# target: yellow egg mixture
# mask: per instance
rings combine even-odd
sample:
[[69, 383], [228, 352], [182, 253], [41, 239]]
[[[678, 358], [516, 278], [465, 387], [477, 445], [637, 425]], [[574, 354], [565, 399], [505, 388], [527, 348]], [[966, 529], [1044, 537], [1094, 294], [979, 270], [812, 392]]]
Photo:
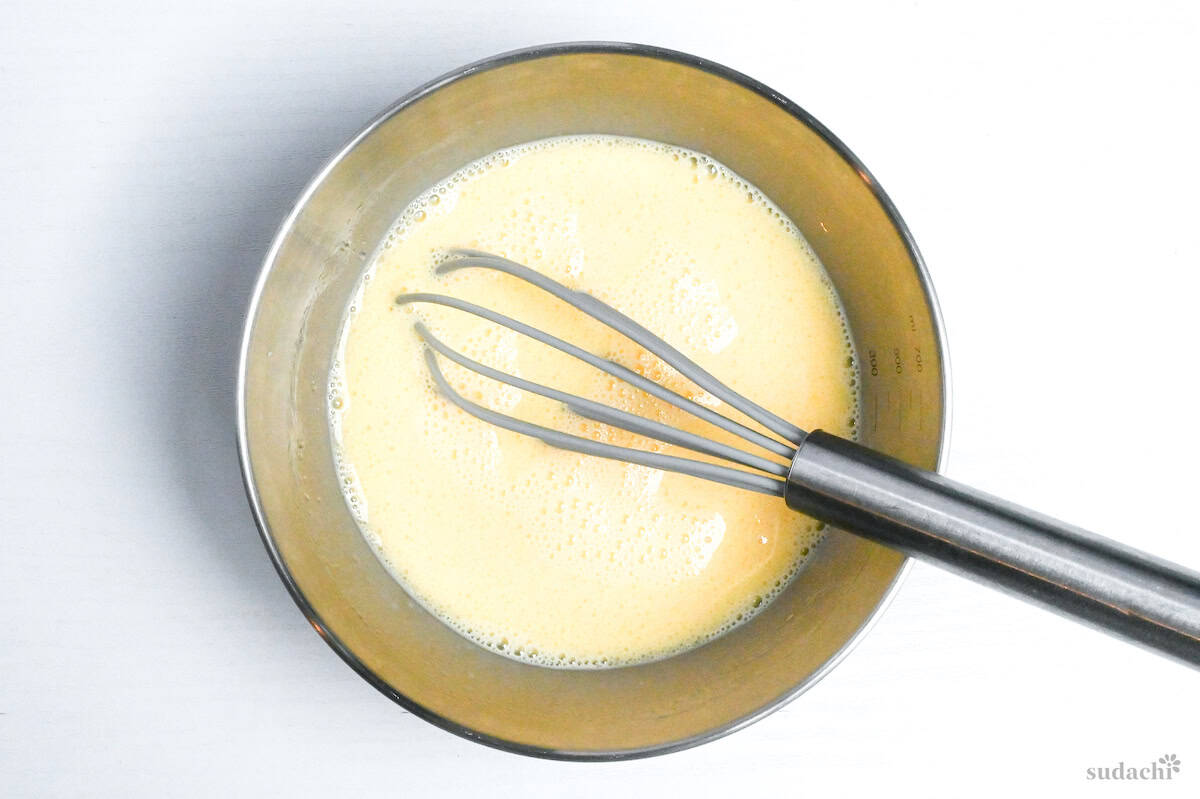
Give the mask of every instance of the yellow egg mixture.
[[[623, 364], [739, 421], [746, 419], [631, 342], [534, 287], [501, 273], [473, 268], [438, 277], [432, 271], [452, 247], [476, 248], [508, 257], [607, 302], [660, 335], [735, 390], [800, 426], [852, 437], [857, 413], [854, 358], [839, 303], [819, 262], [793, 224], [755, 188], [710, 158], [668, 145], [611, 135], [548, 139], [501, 151], [462, 169], [412, 202], [376, 255], [350, 308], [330, 386], [331, 422], [347, 501], [379, 556], [410, 594], [459, 632], [505, 655], [552, 667], [613, 666], [654, 659], [700, 644], [753, 615], [784, 587], [820, 537], [818, 524], [787, 509], [782, 499], [638, 466], [571, 453], [484, 423], [453, 406], [434, 389], [413, 324], [419, 318], [447, 345], [489, 366], [758, 452], [750, 445], [555, 350], [461, 311], [432, 305], [396, 305], [397, 294], [421, 291], [447, 294], [492, 308]], [[449, 382], [465, 396], [491, 409], [578, 435], [699, 459], [704, 457], [587, 421], [558, 404], [474, 374], [443, 358], [439, 362]]]

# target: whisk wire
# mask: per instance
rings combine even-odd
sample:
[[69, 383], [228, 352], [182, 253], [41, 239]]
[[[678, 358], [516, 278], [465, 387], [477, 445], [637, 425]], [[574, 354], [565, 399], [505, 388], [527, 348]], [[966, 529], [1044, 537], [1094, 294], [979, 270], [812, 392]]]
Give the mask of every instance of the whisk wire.
[[786, 481], [733, 468], [685, 458], [609, 444], [565, 433], [500, 413], [466, 399], [449, 385], [439, 367], [436, 354], [431, 347], [425, 350], [425, 360], [439, 391], [460, 409], [483, 421], [520, 434], [540, 439], [549, 445], [587, 455], [621, 461], [652, 468], [680, 473], [760, 493], [783, 497], [786, 489]]
[[[414, 327], [427, 346], [424, 357], [438, 390], [460, 409], [490, 424], [541, 440], [552, 446], [585, 454], [676, 472], [769, 495], [784, 496], [789, 466], [660, 422], [500, 371], [458, 353], [436, 338], [420, 320]], [[653, 333], [606, 304], [581, 292], [575, 291], [520, 264], [475, 250], [454, 250], [455, 259], [438, 266], [438, 274], [475, 266], [503, 272], [540, 288], [642, 346], [704, 390], [792, 444], [781, 442], [681, 395], [632, 370], [496, 311], [453, 297], [431, 293], [400, 294], [396, 304], [431, 303], [463, 311], [508, 328], [565, 353], [790, 462], [796, 454], [796, 447], [807, 433], [732, 390]], [[611, 444], [549, 428], [489, 409], [462, 396], [448, 383], [438, 364], [439, 355], [490, 379], [558, 401], [585, 418], [743, 466], [766, 474], [662, 453]]]
[[490, 367], [452, 350], [432, 334], [424, 323], [417, 321], [415, 328], [419, 336], [438, 353], [469, 370], [522, 390], [559, 401], [581, 416], [649, 438], [727, 460], [783, 478], [787, 476], [787, 466], [710, 439], [591, 400], [518, 377]]
[[505, 273], [538, 287], [625, 336], [660, 358], [698, 386], [778, 435], [798, 446], [805, 438], [805, 431], [734, 391], [675, 348], [646, 328], [615, 309], [592, 296], [569, 288], [523, 265], [489, 253], [468, 249], [455, 249], [450, 252], [457, 257], [440, 265], [436, 270], [439, 275], [465, 268], [476, 267], [490, 269]]
[[466, 312], [508, 328], [576, 358], [657, 398], [761, 447], [790, 461], [795, 455], [794, 448], [726, 417], [647, 378], [613, 361], [601, 358], [577, 346], [509, 317], [479, 305], [445, 295], [426, 293], [400, 294], [395, 300], [396, 304], [427, 303], [441, 305]]

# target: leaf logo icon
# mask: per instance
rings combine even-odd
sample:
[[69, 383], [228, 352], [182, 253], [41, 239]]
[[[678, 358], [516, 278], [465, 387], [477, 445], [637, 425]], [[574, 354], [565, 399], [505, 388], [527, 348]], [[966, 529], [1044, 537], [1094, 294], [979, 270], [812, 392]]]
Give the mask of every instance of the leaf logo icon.
[[1176, 773], [1180, 771], [1180, 761], [1175, 754], [1168, 754], [1159, 758], [1158, 761], [1163, 767]]

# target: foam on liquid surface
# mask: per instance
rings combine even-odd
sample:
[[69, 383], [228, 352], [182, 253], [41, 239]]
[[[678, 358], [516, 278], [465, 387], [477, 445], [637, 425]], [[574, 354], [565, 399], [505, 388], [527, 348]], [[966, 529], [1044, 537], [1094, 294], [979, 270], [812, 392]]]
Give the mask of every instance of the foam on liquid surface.
[[[412, 324], [419, 317], [449, 346], [487, 365], [754, 451], [751, 446], [552, 349], [471, 315], [437, 306], [396, 306], [396, 295], [416, 291], [443, 293], [484, 305], [608, 357], [741, 422], [745, 418], [627, 340], [536, 289], [506, 275], [473, 268], [438, 278], [432, 270], [452, 246], [482, 249], [516, 260], [613, 305], [667, 340], [735, 390], [802, 427], [853, 436], [857, 416], [856, 367], [841, 311], [823, 270], [794, 225], [756, 189], [717, 163], [693, 152], [652, 142], [609, 136], [553, 138], [497, 152], [458, 171], [409, 205], [378, 252], [349, 308], [341, 352], [329, 381], [331, 421], [344, 493], [368, 541], [407, 591], [459, 632], [505, 655], [544, 665], [566, 667], [614, 666], [662, 657], [706, 641], [754, 615], [783, 589], [819, 540], [821, 526], [788, 510], [780, 499], [641, 467], [565, 452], [474, 419], [436, 393]], [[657, 443], [577, 417], [556, 403], [490, 380], [441, 359], [444, 375], [464, 396], [495, 410], [597, 440], [703, 459], [694, 453]]]

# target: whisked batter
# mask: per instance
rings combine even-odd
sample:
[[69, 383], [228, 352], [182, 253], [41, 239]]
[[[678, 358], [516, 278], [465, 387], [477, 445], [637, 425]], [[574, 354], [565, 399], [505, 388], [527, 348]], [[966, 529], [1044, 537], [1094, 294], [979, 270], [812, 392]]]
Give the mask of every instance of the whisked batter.
[[[738, 440], [571, 358], [501, 327], [452, 309], [395, 305], [397, 294], [431, 290], [487, 305], [614, 360], [735, 419], [748, 421], [624, 338], [509, 276], [472, 270], [435, 278], [432, 269], [450, 247], [470, 247], [509, 257], [613, 305], [667, 340], [731, 387], [800, 426], [852, 437], [857, 416], [856, 365], [838, 302], [819, 263], [794, 225], [753, 186], [701, 154], [654, 142], [609, 136], [555, 138], [503, 150], [462, 169], [418, 198], [405, 210], [369, 268], [348, 313], [341, 353], [330, 378], [331, 419], [347, 501], [381, 559], [414, 597], [458, 631], [508, 656], [553, 667], [618, 666], [665, 656], [706, 641], [753, 615], [786, 585], [820, 538], [819, 526], [789, 510], [776, 498], [557, 449], [471, 418], [436, 393], [411, 324], [417, 317], [453, 349], [493, 367], [732, 444]], [[675, 449], [582, 419], [556, 404], [444, 363], [445, 375], [463, 395], [492, 409], [582, 436], [670, 453]]]

